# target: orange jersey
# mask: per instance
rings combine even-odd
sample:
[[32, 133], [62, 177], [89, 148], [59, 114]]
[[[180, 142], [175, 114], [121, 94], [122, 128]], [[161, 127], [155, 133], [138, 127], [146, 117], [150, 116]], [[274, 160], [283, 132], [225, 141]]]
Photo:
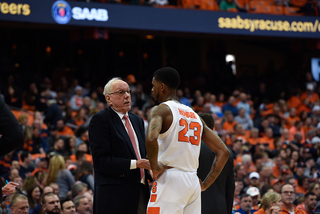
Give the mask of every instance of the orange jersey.
[[293, 107], [297, 109], [301, 104], [302, 104], [300, 99], [298, 99], [300, 98], [296, 96], [292, 96], [288, 101], [288, 107], [289, 109]]
[[[293, 204], [294, 209], [294, 213], [297, 214], [306, 214], [306, 212], [304, 210], [300, 209], [299, 209], [294, 205]], [[288, 210], [283, 206], [282, 207], [282, 211], [281, 209], [280, 214], [290, 214]]]
[[266, 137], [262, 137], [260, 143], [264, 144], [262, 143], [268, 143], [269, 146], [271, 150], [274, 150], [275, 148], [274, 142], [274, 138], [269, 138], [265, 136]]
[[251, 145], [256, 145], [256, 144], [261, 142], [261, 138], [249, 138], [248, 141]]
[[74, 135], [74, 133], [72, 129], [69, 127], [67, 126], [66, 125], [62, 131], [58, 131], [58, 135]]
[[235, 121], [234, 121], [231, 123], [227, 121], [226, 120], [223, 124], [222, 129], [226, 131], [229, 131], [231, 134], [234, 130], [234, 126], [238, 123]]
[[284, 126], [286, 129], [290, 129], [294, 124], [296, 121], [300, 121], [300, 118], [296, 116], [294, 117], [289, 116], [285, 119], [288, 121], [284, 124]]
[[319, 100], [319, 97], [317, 93], [313, 92], [312, 93], [311, 95], [310, 95], [305, 92], [303, 93], [302, 94], [300, 98], [301, 102], [302, 100], [302, 103], [305, 98], [309, 98], [310, 102], [313, 103], [318, 100]]

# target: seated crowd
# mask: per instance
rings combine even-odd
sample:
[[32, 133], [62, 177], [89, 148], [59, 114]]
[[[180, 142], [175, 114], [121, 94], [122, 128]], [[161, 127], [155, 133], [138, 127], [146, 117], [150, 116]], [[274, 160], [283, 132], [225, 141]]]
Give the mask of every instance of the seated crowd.
[[[180, 102], [191, 107], [198, 113], [210, 113], [215, 121], [214, 130], [232, 151], [234, 158], [236, 188], [234, 198], [234, 209], [241, 213], [250, 213], [257, 209], [258, 201], [267, 192], [272, 191], [280, 193], [290, 191], [294, 197], [294, 205], [310, 214], [316, 207], [316, 203], [320, 198], [320, 158], [318, 158], [320, 149], [320, 101], [315, 84], [308, 83], [305, 88], [298, 90], [287, 99], [283, 98], [272, 102], [261, 98], [257, 99], [244, 91], [236, 90], [228, 97], [224, 94], [203, 93], [197, 89], [192, 96], [189, 88], [179, 89], [176, 96]], [[12, 212], [18, 207], [25, 208], [27, 200], [29, 213], [43, 213], [49, 210], [54, 213], [71, 213], [75, 210], [84, 214], [92, 212], [94, 187], [92, 159], [89, 148], [88, 127], [93, 114], [108, 107], [102, 94], [103, 86], [92, 89], [89, 83], [83, 87], [75, 80], [73, 84], [59, 84], [54, 90], [50, 79], [45, 78], [40, 88], [36, 83], [31, 83], [27, 89], [22, 94], [16, 93], [14, 84], [8, 86], [8, 91], [3, 96], [17, 118], [23, 129], [24, 137], [24, 146], [0, 158], [0, 182], [3, 187], [8, 180], [19, 184], [14, 194], [8, 195], [1, 207]], [[143, 90], [143, 85], [135, 81], [134, 75], [128, 75], [126, 80], [130, 86], [133, 106], [131, 111], [144, 119], [146, 131], [148, 126], [148, 113], [155, 104], [151, 96]], [[285, 188], [287, 184], [291, 185]]]

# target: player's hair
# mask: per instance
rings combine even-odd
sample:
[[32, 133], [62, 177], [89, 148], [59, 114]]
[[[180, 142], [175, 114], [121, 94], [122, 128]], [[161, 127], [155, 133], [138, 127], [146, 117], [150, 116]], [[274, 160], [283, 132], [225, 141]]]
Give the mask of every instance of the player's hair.
[[265, 210], [269, 208], [271, 202], [275, 202], [280, 199], [281, 195], [275, 192], [268, 192], [266, 193], [265, 193], [261, 200], [261, 203], [259, 205], [259, 209], [261, 208]]
[[41, 202], [44, 206], [46, 203], [46, 197], [48, 196], [52, 196], [56, 195], [56, 194], [52, 192], [47, 192], [49, 193], [45, 193], [43, 196], [42, 195]]
[[74, 203], [75, 207], [78, 207], [81, 199], [85, 198], [87, 197], [83, 195], [79, 195], [74, 198]]
[[199, 114], [199, 115], [210, 129], [213, 130], [214, 126], [214, 120], [212, 116], [208, 113], [203, 113]]
[[104, 88], [103, 95], [105, 96], [110, 93], [111, 93], [113, 83], [118, 80], [122, 80], [122, 79], [118, 77], [115, 77], [110, 80], [108, 82], [105, 86]]
[[154, 72], [153, 77], [156, 78], [154, 79], [163, 83], [168, 87], [172, 89], [177, 89], [180, 83], [180, 76], [178, 72], [173, 68], [169, 67], [165, 67], [159, 69]]
[[27, 200], [28, 202], [28, 199], [25, 195], [21, 194], [16, 194], [11, 198], [10, 203], [10, 207], [15, 207], [17, 204], [17, 202], [19, 199], [23, 200]]

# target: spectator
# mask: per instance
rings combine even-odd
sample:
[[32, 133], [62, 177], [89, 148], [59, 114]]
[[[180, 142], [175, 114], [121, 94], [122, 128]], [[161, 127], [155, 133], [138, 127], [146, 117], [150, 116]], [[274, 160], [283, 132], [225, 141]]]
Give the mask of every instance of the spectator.
[[81, 143], [85, 143], [88, 147], [89, 142], [88, 129], [84, 127], [79, 127], [75, 134], [76, 136], [76, 142], [75, 146], [78, 147]]
[[70, 127], [66, 126], [63, 119], [59, 119], [61, 120], [58, 120], [56, 125], [58, 130], [58, 135], [61, 136], [65, 137], [69, 137], [73, 135], [74, 135], [74, 133], [72, 129]]
[[81, 126], [86, 122], [87, 118], [87, 114], [88, 110], [84, 107], [81, 107], [78, 111], [78, 112], [74, 118], [74, 120], [77, 126], [79, 127]]
[[319, 100], [319, 97], [317, 93], [315, 92], [314, 91], [314, 85], [312, 83], [308, 83], [306, 86], [306, 91], [302, 93], [300, 98], [301, 102], [303, 102], [305, 98], [309, 98], [310, 102], [313, 104], [314, 102]]
[[88, 199], [90, 209], [90, 213], [94, 212], [93, 211], [93, 195], [91, 193], [87, 192], [86, 191], [83, 195]]
[[249, 194], [252, 198], [252, 208], [250, 209], [255, 210], [259, 209], [258, 208], [258, 204], [260, 199], [260, 190], [256, 187], [251, 187], [247, 189], [246, 193]]
[[247, 100], [247, 96], [246, 93], [242, 92], [241, 94], [240, 92], [239, 99], [240, 97], [240, 102], [238, 102], [236, 108], [237, 106], [238, 112], [240, 109], [244, 109], [245, 110], [245, 114], [248, 116], [250, 116], [252, 114], [252, 110], [250, 105]]
[[76, 153], [76, 137], [74, 136], [69, 137], [67, 140], [66, 138], [65, 150], [67, 154], [67, 156], [70, 156]]
[[297, 214], [306, 214], [302, 210], [297, 208], [294, 204], [295, 198], [295, 193], [294, 188], [291, 184], [287, 183], [283, 185], [282, 185], [280, 189], [280, 193], [282, 200], [283, 204], [282, 209], [280, 212], [280, 214], [288, 214], [292, 213]]
[[315, 193], [311, 192], [307, 192], [304, 197], [304, 199], [303, 203], [297, 206], [297, 208], [302, 210], [305, 211], [306, 214], [313, 214], [317, 204], [317, 195], [316, 197]]
[[213, 94], [211, 94], [210, 97], [210, 111], [217, 114], [219, 116], [217, 117], [222, 117], [223, 115], [222, 110], [220, 106], [216, 105], [216, 96]]
[[180, 103], [185, 105], [191, 107], [191, 105], [188, 99], [187, 98], [183, 96], [183, 91], [180, 89], [178, 89], [177, 92], [177, 98]]
[[40, 202], [41, 192], [41, 188], [39, 186], [35, 185], [31, 186], [28, 190], [27, 194], [29, 205], [29, 211], [31, 214], [33, 210]]
[[75, 197], [74, 201], [75, 209], [76, 207], [76, 212], [79, 214], [90, 214], [90, 205], [88, 199], [87, 200], [86, 196], [82, 195], [79, 195]]
[[60, 214], [61, 208], [61, 207], [58, 195], [55, 194], [51, 192], [47, 193], [42, 196], [42, 207], [45, 212], [45, 213], [49, 214]]
[[10, 206], [11, 212], [13, 214], [28, 214], [29, 212], [29, 206], [28, 199], [25, 195], [21, 194], [16, 194], [11, 198], [10, 202]]
[[77, 85], [74, 89], [75, 95], [72, 96], [69, 102], [70, 104], [70, 108], [74, 111], [78, 111], [83, 104], [82, 88], [83, 89], [81, 86]]
[[[225, 114], [226, 111], [230, 111], [233, 115], [234, 116], [236, 116], [238, 113], [238, 109], [234, 106], [235, 98], [234, 96], [230, 96], [227, 103], [224, 106], [223, 104], [222, 111]], [[222, 3], [223, 4], [222, 2], [226, 2], [223, 0], [220, 4]], [[226, 0], [229, 1], [234, 1], [232, 0]]]
[[268, 192], [262, 197], [261, 202], [261, 203], [259, 206], [259, 210], [254, 213], [255, 214], [279, 214], [280, 209], [281, 211], [282, 205], [281, 197], [278, 193], [272, 192]]
[[28, 152], [22, 152], [20, 156], [21, 161], [22, 161], [19, 172], [19, 173], [23, 180], [24, 179], [28, 176], [31, 176], [31, 174], [34, 169], [34, 168], [31, 163], [32, 163], [32, 157], [30, 153]]
[[50, 160], [48, 175], [46, 182], [47, 186], [48, 185], [54, 182], [58, 184], [59, 188], [59, 198], [63, 198], [67, 196], [68, 191], [70, 191], [75, 181], [70, 171], [66, 169], [64, 160], [62, 156], [60, 155], [54, 155]]
[[241, 195], [240, 200], [240, 208], [234, 212], [236, 213], [234, 214], [252, 214], [256, 211], [258, 210], [252, 210], [252, 197], [248, 194], [245, 193]]
[[273, 188], [274, 192], [280, 193], [281, 184], [281, 180], [279, 179], [273, 179], [271, 182], [272, 190]]
[[294, 138], [294, 135], [298, 132], [300, 132], [302, 137], [301, 142], [304, 143], [306, 141], [305, 136], [306, 136], [303, 129], [302, 130], [303, 124], [301, 121], [296, 121], [295, 123], [294, 121], [294, 125], [289, 129], [290, 136], [289, 139], [291, 142]]
[[75, 206], [72, 200], [68, 198], [65, 199], [60, 202], [61, 206], [61, 214], [75, 214], [76, 212]]
[[67, 154], [64, 150], [65, 146], [65, 142], [63, 138], [60, 137], [54, 141], [53, 150], [50, 151], [50, 153], [63, 156], [67, 155]]
[[32, 175], [33, 176], [38, 172], [48, 172], [48, 160], [45, 158], [37, 158], [35, 161], [35, 163], [37, 167], [37, 168], [33, 170]]
[[234, 119], [234, 118], [233, 114], [229, 111], [225, 111], [224, 113], [225, 117], [226, 120], [223, 122], [222, 129], [226, 131], [229, 134], [233, 132], [234, 131], [234, 127], [237, 123]]
[[91, 163], [87, 161], [83, 161], [81, 165], [80, 166], [79, 170], [77, 172], [76, 176], [76, 180], [78, 180], [84, 183], [86, 183], [91, 190], [94, 190], [94, 186], [93, 171], [93, 167]]
[[313, 183], [310, 184], [309, 187], [308, 191], [311, 192], [313, 192], [317, 197], [317, 201], [319, 201], [320, 195], [320, 184], [318, 183], [313, 182]]
[[53, 193], [56, 193], [54, 194], [59, 195], [60, 189], [58, 184], [56, 183], [50, 183], [49, 186], [50, 187], [53, 189]]
[[234, 119], [237, 123], [242, 125], [243, 129], [247, 130], [251, 130], [249, 129], [253, 128], [253, 122], [249, 115], [248, 116], [245, 112], [245, 109], [241, 108], [239, 110], [238, 108], [238, 113], [239, 113]]
[[309, 185], [309, 182], [307, 177], [303, 175], [301, 175], [298, 179], [298, 184], [296, 189], [296, 193], [298, 194], [305, 195], [307, 193]]
[[83, 195], [86, 191], [87, 193], [88, 187], [87, 189], [87, 184], [84, 183], [80, 181], [77, 181], [72, 187], [72, 198], [74, 198], [79, 195]]
[[[44, 211], [41, 203], [40, 203], [33, 209], [32, 214], [39, 214], [44, 213]], [[43, 192], [41, 197], [45, 194], [50, 192], [54, 192], [53, 191], [52, 187], [48, 186], [47, 186], [43, 188]]]
[[238, 11], [235, 3], [234, 0], [222, 0], [219, 5], [220, 10], [225, 11], [229, 11], [236, 12]]

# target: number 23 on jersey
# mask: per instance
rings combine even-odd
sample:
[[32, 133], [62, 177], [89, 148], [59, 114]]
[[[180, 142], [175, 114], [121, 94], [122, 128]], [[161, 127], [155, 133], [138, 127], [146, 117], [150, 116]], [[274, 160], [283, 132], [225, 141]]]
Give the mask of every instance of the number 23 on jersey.
[[[194, 145], [196, 145], [198, 146], [200, 142], [200, 138], [201, 126], [198, 122], [190, 122], [188, 125], [188, 123], [185, 119], [181, 118], [179, 122], [179, 125], [184, 127], [179, 133], [178, 141], [185, 142], [189, 142]], [[186, 135], [189, 130], [190, 129], [194, 131], [194, 135], [192, 136], [186, 136]]]

